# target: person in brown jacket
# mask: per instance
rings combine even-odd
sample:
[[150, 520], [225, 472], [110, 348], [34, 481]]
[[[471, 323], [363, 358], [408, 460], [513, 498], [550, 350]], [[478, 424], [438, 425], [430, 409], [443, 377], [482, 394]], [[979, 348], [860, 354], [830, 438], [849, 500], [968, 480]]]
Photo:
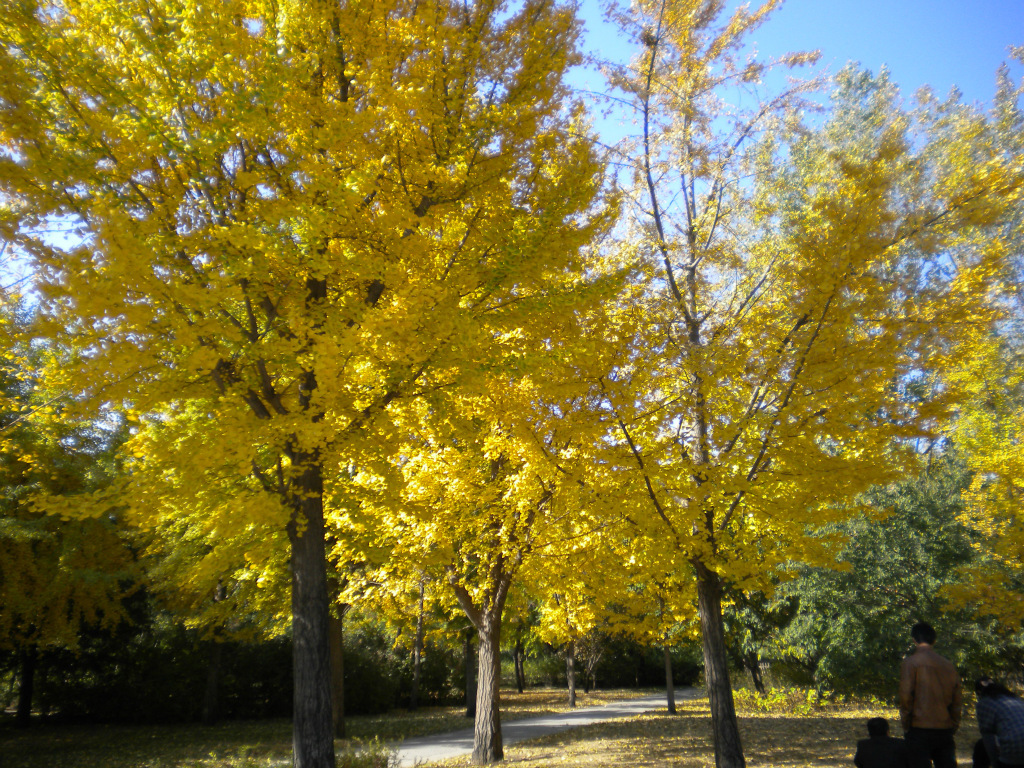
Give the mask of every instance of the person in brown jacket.
[[901, 722], [904, 730], [910, 768], [956, 768], [956, 754], [953, 736], [960, 724], [962, 705], [960, 676], [953, 664], [932, 649], [937, 633], [928, 623], [920, 622], [912, 628], [911, 635], [916, 646], [914, 652], [902, 662], [899, 691]]

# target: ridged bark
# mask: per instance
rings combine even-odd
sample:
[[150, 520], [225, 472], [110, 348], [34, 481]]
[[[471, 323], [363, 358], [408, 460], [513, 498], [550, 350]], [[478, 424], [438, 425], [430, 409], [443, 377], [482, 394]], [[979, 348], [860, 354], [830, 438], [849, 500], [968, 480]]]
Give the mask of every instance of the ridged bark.
[[291, 547], [294, 689], [293, 712], [293, 768], [335, 768], [329, 639], [329, 619], [322, 497], [323, 489], [321, 468], [315, 458], [296, 454], [293, 459], [293, 466], [305, 467], [295, 484], [299, 494], [294, 502], [296, 509], [288, 529]]
[[[479, 677], [474, 704], [475, 709], [473, 763], [478, 764], [494, 763], [503, 759], [503, 748], [500, 719], [500, 648], [502, 615], [512, 577], [503, 567], [503, 562], [500, 557], [493, 571], [494, 575], [493, 588], [480, 604], [475, 603], [469, 591], [455, 579], [451, 579], [451, 584], [462, 607], [477, 632], [479, 640]], [[467, 639], [467, 651], [471, 647]]]
[[503, 745], [500, 718], [500, 652], [501, 622], [500, 615], [496, 617], [487, 615], [479, 632], [477, 701], [474, 728], [474, 748], [472, 757], [474, 764], [486, 764], [503, 760]]
[[700, 617], [706, 685], [711, 709], [713, 734], [717, 768], [746, 768], [743, 754], [729, 676], [721, 604], [722, 583], [719, 574], [696, 562], [697, 576], [698, 608]]

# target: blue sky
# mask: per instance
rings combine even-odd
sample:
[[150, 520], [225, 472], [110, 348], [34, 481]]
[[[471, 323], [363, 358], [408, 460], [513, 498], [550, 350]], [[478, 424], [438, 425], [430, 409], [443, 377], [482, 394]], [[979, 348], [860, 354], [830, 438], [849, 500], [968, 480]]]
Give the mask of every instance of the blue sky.
[[[1024, 0], [789, 0], [751, 37], [762, 55], [770, 56], [796, 50], [822, 50], [821, 65], [835, 72], [851, 59], [876, 72], [884, 63], [906, 96], [911, 95], [920, 85], [929, 84], [942, 96], [955, 84], [969, 101], [988, 102], [994, 91], [995, 72], [1000, 63], [1008, 60], [1007, 45], [1024, 45]], [[588, 30], [586, 48], [621, 57], [630, 55], [614, 28], [601, 23], [601, 0], [582, 0], [581, 9]], [[1024, 68], [1017, 64], [1014, 70], [1018, 78]]]

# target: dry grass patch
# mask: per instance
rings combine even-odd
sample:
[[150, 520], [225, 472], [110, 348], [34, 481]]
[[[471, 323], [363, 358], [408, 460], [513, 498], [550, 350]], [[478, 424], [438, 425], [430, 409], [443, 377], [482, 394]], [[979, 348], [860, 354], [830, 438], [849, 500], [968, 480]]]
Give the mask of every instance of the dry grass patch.
[[[559, 734], [506, 747], [506, 764], [520, 768], [546, 768], [560, 766], [591, 768], [714, 768], [710, 712], [705, 700], [680, 701], [678, 714], [671, 716], [661, 711], [603, 724], [579, 728]], [[866, 737], [865, 721], [870, 717], [884, 716], [897, 728], [898, 712], [890, 708], [846, 703], [814, 707], [812, 712], [763, 711], [745, 707], [740, 710], [740, 725], [748, 767], [803, 768], [807, 766], [845, 768], [851, 765], [857, 740]], [[970, 765], [970, 751], [979, 734], [971, 721], [957, 734], [958, 760], [963, 765]], [[467, 757], [431, 764], [433, 768], [454, 768], [469, 765]]]
[[[6, 725], [0, 727], [0, 767], [5, 768], [259, 768], [291, 765], [291, 722], [284, 720], [227, 723], [212, 727], [193, 725], [159, 726], [40, 726], [21, 731]], [[670, 717], [664, 710], [628, 719], [579, 728], [506, 748], [506, 764], [518, 768], [553, 768], [558, 765], [585, 768], [709, 768], [714, 765], [709, 708], [703, 699], [680, 700], [678, 714]], [[872, 716], [885, 716], [896, 727], [897, 711], [882, 704], [836, 703], [821, 705], [807, 701], [805, 695], [794, 692], [761, 699], [743, 695], [738, 696], [741, 731], [749, 768], [850, 767], [857, 739], [865, 737], [865, 721]], [[414, 713], [401, 710], [381, 716], [351, 718], [347, 725], [352, 739], [393, 741], [412, 736], [462, 729], [471, 726], [462, 707], [423, 708]], [[504, 721], [568, 711], [566, 691], [538, 689], [519, 694], [513, 691], [502, 692]], [[645, 695], [651, 691], [603, 691], [579, 696], [578, 706], [589, 706]], [[970, 765], [970, 749], [979, 735], [972, 719], [966, 723], [957, 738], [960, 765]], [[435, 768], [469, 765], [468, 757], [434, 764]], [[339, 750], [355, 741], [338, 741]]]

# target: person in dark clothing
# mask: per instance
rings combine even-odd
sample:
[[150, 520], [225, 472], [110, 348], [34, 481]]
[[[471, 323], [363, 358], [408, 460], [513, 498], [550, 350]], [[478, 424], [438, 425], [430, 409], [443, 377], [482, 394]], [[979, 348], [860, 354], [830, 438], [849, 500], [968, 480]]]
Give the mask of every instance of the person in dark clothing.
[[886, 719], [878, 717], [867, 720], [867, 727], [869, 738], [858, 741], [854, 762], [856, 768], [904, 768], [908, 765], [906, 745], [903, 739], [889, 737], [889, 725]]
[[998, 764], [998, 759], [994, 763], [991, 759], [984, 744], [984, 738], [977, 740], [974, 746], [972, 757], [972, 768], [997, 768]]
[[901, 718], [908, 754], [908, 765], [913, 768], [957, 768], [954, 735], [961, 721], [962, 697], [959, 674], [955, 666], [932, 649], [937, 633], [928, 623], [920, 622], [911, 629], [911, 636], [915, 644], [915, 651], [903, 661], [899, 686]]
[[987, 677], [983, 677], [975, 682], [977, 698], [976, 710], [979, 730], [983, 737], [976, 743], [973, 754], [973, 768], [1019, 768], [1024, 766], [1024, 702], [1004, 686]]

